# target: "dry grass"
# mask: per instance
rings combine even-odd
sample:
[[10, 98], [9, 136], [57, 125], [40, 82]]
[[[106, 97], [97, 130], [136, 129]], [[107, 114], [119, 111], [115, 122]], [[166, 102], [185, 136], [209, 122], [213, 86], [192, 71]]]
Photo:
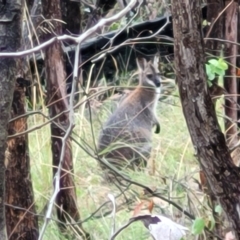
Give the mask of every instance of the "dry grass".
[[[193, 150], [190, 139], [183, 116], [178, 96], [171, 96], [158, 104], [158, 114], [161, 125], [161, 134], [154, 136], [152, 156], [149, 162], [148, 168], [138, 173], [129, 171], [128, 174], [134, 181], [138, 182], [158, 191], [163, 196], [177, 203], [184, 209], [188, 211], [194, 211], [195, 214], [201, 216], [206, 213], [204, 195], [198, 191], [197, 186], [192, 179], [192, 177], [198, 178], [198, 166], [193, 154]], [[96, 160], [89, 156], [87, 152], [83, 151], [77, 144], [73, 143], [73, 154], [76, 188], [78, 199], [78, 205], [82, 220], [87, 218], [103, 204], [108, 201], [107, 194], [111, 193], [118, 197], [120, 193], [119, 189], [106, 183], [103, 178], [103, 175]], [[49, 126], [33, 132], [29, 135], [31, 163], [31, 170], [38, 213], [44, 215], [44, 207], [51, 195], [52, 191], [52, 175], [50, 135]], [[86, 113], [87, 109], [83, 117], [81, 109], [75, 115], [77, 123], [74, 132], [73, 136], [81, 146], [87, 148], [89, 152], [94, 152], [94, 142], [97, 138], [101, 123], [111, 111], [110, 109], [111, 103], [106, 103], [94, 114], [92, 124], [95, 137], [92, 136], [91, 123], [87, 120]], [[118, 208], [116, 219], [117, 228], [126, 223], [132, 215], [132, 211], [138, 200], [146, 197], [142, 188], [133, 185], [122, 195], [116, 199]], [[112, 218], [105, 214], [113, 209], [109, 204], [100, 210], [83, 224], [84, 228], [91, 233], [93, 239], [107, 239], [110, 237]], [[156, 198], [154, 199], [156, 205], [155, 212], [160, 212], [185, 225], [191, 227], [191, 221], [171, 205]], [[134, 223], [116, 238], [119, 239], [147, 239], [148, 234], [147, 231], [141, 223]], [[53, 220], [46, 231], [45, 239], [62, 239], [58, 234], [58, 230]], [[29, 126], [39, 124], [43, 121], [42, 117], [36, 116], [29, 119]], [[187, 239], [194, 239], [189, 235]], [[129, 204], [125, 203], [128, 198]]]
[[[197, 163], [183, 116], [178, 96], [171, 96], [158, 104], [158, 114], [161, 126], [161, 134], [154, 136], [153, 145], [152, 156], [149, 162], [149, 166], [141, 172], [128, 172], [129, 176], [135, 181], [145, 185], [158, 192], [166, 198], [170, 199], [178, 204], [184, 209], [193, 213], [196, 217], [201, 216], [205, 217], [206, 221], [211, 217], [203, 194], [199, 192], [197, 187], [192, 178], [198, 178], [198, 172], [199, 168]], [[101, 124], [107, 117], [113, 108], [111, 102], [106, 102], [101, 108], [96, 110], [92, 122], [89, 122], [89, 117], [88, 110], [84, 111], [80, 108], [75, 115], [76, 121], [76, 125], [73, 136], [77, 141], [79, 145], [73, 143], [74, 175], [78, 200], [78, 205], [82, 220], [86, 219], [103, 204], [108, 201], [107, 194], [111, 193], [118, 197], [120, 193], [119, 189], [106, 183], [103, 178], [103, 174], [96, 160], [89, 156], [89, 154], [81, 149], [78, 145], [82, 146], [92, 153], [94, 152], [94, 142], [97, 138]], [[31, 160], [31, 173], [33, 182], [37, 212], [43, 217], [39, 217], [41, 228], [41, 221], [44, 217], [44, 209], [52, 194], [52, 158], [49, 125], [29, 134], [29, 149]], [[111, 231], [112, 218], [104, 213], [111, 211], [111, 205], [108, 205], [100, 210], [83, 224], [84, 228], [92, 234], [92, 239], [103, 240], [108, 239]], [[118, 209], [116, 218], [117, 228], [126, 223], [132, 215], [132, 210], [138, 200], [144, 197], [143, 189], [132, 185], [124, 195], [117, 198], [117, 203]], [[161, 213], [166, 214], [174, 220], [178, 221], [187, 226], [191, 227], [191, 221], [182, 214], [171, 205], [158, 199], [155, 199], [156, 206], [155, 211]], [[120, 235], [118, 236], [118, 240], [129, 239], [136, 240], [151, 239], [147, 231], [141, 223], [134, 223]], [[61, 236], [57, 227], [55, 221], [51, 221], [47, 229], [44, 240], [66, 239]], [[148, 19], [154, 18], [152, 9], [157, 8], [163, 10], [159, 5], [158, 1], [146, 1], [149, 3], [136, 21], [140, 21], [141, 18]], [[29, 117], [29, 126], [35, 126], [44, 122], [44, 119], [38, 115]], [[125, 23], [124, 19], [110, 26], [111, 30], [120, 28]], [[194, 236], [189, 236], [185, 239], [194, 239]], [[130, 200], [130, 203], [126, 204], [126, 199]], [[109, 31], [109, 27], [106, 27], [105, 31]], [[53, 219], [57, 218], [53, 213]], [[93, 125], [93, 131], [90, 129]]]

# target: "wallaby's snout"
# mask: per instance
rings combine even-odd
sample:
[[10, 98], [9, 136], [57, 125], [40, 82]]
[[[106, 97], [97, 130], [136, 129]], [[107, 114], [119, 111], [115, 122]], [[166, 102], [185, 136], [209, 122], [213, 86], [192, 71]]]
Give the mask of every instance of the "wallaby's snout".
[[159, 88], [161, 85], [161, 79], [160, 74], [155, 72], [154, 70], [153, 73], [145, 75], [147, 76], [145, 77], [149, 80], [148, 81], [150, 85], [152, 81], [154, 85], [156, 86], [153, 86]]
[[161, 82], [159, 77], [156, 77], [154, 81], [155, 84], [158, 89], [161, 85]]

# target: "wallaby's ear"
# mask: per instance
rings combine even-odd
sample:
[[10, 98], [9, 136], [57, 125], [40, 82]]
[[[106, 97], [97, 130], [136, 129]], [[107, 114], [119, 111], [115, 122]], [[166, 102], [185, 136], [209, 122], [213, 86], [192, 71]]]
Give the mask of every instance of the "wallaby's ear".
[[154, 56], [153, 65], [157, 68], [159, 68], [159, 55], [158, 54]]
[[136, 62], [137, 61], [138, 70], [139, 69], [140, 71], [144, 71], [147, 67], [147, 62], [145, 58], [137, 58]]

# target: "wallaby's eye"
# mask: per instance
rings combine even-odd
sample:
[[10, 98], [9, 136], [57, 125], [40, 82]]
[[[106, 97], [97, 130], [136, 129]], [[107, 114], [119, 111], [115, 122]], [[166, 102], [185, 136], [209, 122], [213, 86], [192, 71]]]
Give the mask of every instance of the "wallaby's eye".
[[147, 74], [147, 78], [151, 80], [153, 80], [153, 74]]

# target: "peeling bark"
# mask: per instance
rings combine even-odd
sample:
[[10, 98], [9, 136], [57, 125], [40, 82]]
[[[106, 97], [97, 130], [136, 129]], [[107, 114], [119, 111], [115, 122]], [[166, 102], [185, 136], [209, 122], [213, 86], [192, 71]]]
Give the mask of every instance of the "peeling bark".
[[[8, 145], [6, 159], [7, 164], [6, 175], [6, 195], [5, 199], [6, 205], [6, 216], [8, 239], [11, 240], [19, 239], [30, 240], [38, 240], [38, 223], [34, 204], [33, 189], [30, 174], [30, 160], [28, 150], [28, 134], [8, 140], [7, 143]], [[16, 83], [12, 106], [11, 117], [13, 118], [23, 114], [25, 114], [25, 93], [23, 88]], [[8, 134], [11, 135], [27, 130], [27, 118], [22, 118], [8, 124]]]
[[[60, 42], [56, 42], [45, 49], [45, 65], [47, 88], [47, 106], [48, 104], [50, 118], [52, 118], [68, 109], [68, 103], [66, 95], [66, 76], [65, 67], [63, 59], [63, 51]], [[80, 215], [78, 211], [75, 187], [73, 176], [73, 168], [71, 142], [68, 138], [64, 155], [64, 160], [62, 166], [60, 182], [60, 190], [56, 198], [57, 210], [57, 214], [58, 218], [62, 223], [67, 222], [80, 222]], [[55, 174], [60, 161], [60, 155], [62, 148], [62, 136], [66, 133], [61, 129], [67, 129], [69, 124], [68, 113], [64, 113], [58, 118], [53, 121], [58, 124], [51, 123], [51, 131], [53, 167], [53, 177]], [[61, 19], [61, 15], [60, 0], [49, 1], [47, 0], [42, 0], [43, 10], [44, 16], [51, 21], [54, 27], [54, 34], [62, 35], [62, 27], [60, 22], [51, 19]], [[81, 224], [71, 226], [81, 235], [86, 238], [90, 237], [81, 229]], [[59, 224], [61, 231], [65, 233], [66, 229], [65, 224]], [[52, 37], [50, 34], [44, 37], [48, 38]], [[46, 26], [50, 31], [49, 26]]]
[[[5, 203], [6, 207], [6, 212], [7, 234], [9, 240], [21, 239], [28, 240], [38, 240], [38, 219], [36, 214], [35, 207], [33, 188], [30, 173], [30, 161], [28, 149], [28, 134], [7, 140], [7, 149], [5, 158], [6, 166], [6, 181], [5, 185], [6, 189]], [[11, 118], [13, 118], [26, 113], [25, 108], [25, 92], [24, 85], [20, 83], [19, 78], [15, 83], [11, 114]], [[26, 131], [28, 127], [26, 118], [22, 118], [8, 124], [8, 134], [10, 135]], [[17, 60], [18, 76], [23, 74], [22, 71], [26, 63], [26, 59]], [[32, 1], [28, 1], [29, 5]]]
[[[224, 8], [223, 0], [208, 0], [207, 3], [208, 8], [207, 9], [207, 21], [211, 25], [206, 27], [206, 32], [205, 37], [210, 38], [215, 38], [222, 39], [224, 34], [223, 33], [223, 14], [219, 18], [219, 14]], [[223, 231], [223, 227], [222, 223], [223, 221], [222, 216], [218, 214], [215, 210], [215, 208], [218, 204], [217, 199], [211, 191], [207, 183], [206, 178], [203, 172], [201, 170], [201, 175], [205, 180], [204, 192], [209, 195], [209, 199], [208, 204], [212, 211], [213, 216], [215, 220], [215, 226], [214, 233], [220, 237]], [[206, 40], [205, 45], [205, 49], [207, 53], [213, 55], [208, 58], [210, 59], [216, 57], [216, 58], [220, 57], [222, 48], [222, 44], [220, 41], [210, 40]], [[224, 89], [218, 85], [218, 76], [212, 81], [212, 85], [209, 89], [212, 100], [215, 107], [218, 98], [223, 94]], [[206, 233], [208, 239], [213, 239], [213, 237]]]
[[[5, 194], [5, 152], [6, 148], [7, 128], [13, 96], [14, 87], [16, 74], [16, 60], [9, 58], [0, 58], [0, 239], [3, 240], [7, 239], [6, 233], [5, 210], [4, 206]], [[0, 4], [0, 51], [11, 52], [17, 51], [20, 46], [21, 36], [22, 12], [23, 1], [19, 0], [9, 0], [7, 1], [1, 1]]]
[[237, 240], [240, 240], [240, 217], [239, 213], [240, 205], [240, 186], [239, 188], [240, 174], [239, 169], [233, 164], [224, 136], [219, 126], [213, 104], [209, 92], [206, 80], [203, 42], [203, 38], [201, 26], [202, 20], [201, 15], [200, 0], [190, 1], [192, 0], [182, 0], [176, 1], [172, 0], [173, 27], [174, 33], [175, 65], [178, 85], [184, 114], [194, 147], [200, 164], [205, 174], [210, 187], [215, 196], [218, 200], [227, 216], [229, 221], [235, 232]]
[[[239, 73], [240, 73], [239, 71], [240, 67], [240, 57], [238, 54], [237, 58], [237, 74], [238, 80], [237, 78], [238, 82], [237, 80], [238, 84], [238, 106], [240, 106], [240, 77]], [[240, 8], [238, 8], [238, 29], [240, 29]], [[240, 109], [238, 109], [238, 119], [240, 119]], [[238, 44], [240, 41], [240, 33], [238, 33]], [[238, 53], [240, 52], [240, 46], [238, 46]], [[238, 128], [240, 128], [240, 120], [238, 123]], [[239, 153], [239, 157], [240, 159], [240, 155]], [[240, 148], [239, 151], [240, 153]], [[239, 3], [240, 5], [240, 2]]]

